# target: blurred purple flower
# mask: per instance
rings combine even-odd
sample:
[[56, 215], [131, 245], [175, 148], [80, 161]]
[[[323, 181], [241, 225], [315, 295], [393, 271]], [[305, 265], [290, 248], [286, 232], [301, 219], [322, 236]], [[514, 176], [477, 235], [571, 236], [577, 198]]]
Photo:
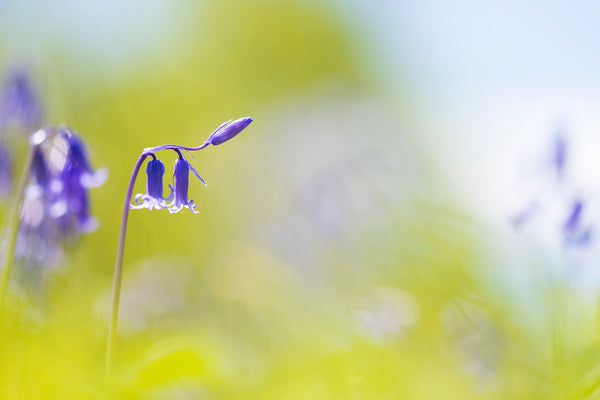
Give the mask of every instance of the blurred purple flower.
[[584, 204], [582, 200], [576, 199], [573, 203], [567, 219], [563, 227], [563, 235], [565, 244], [570, 245], [584, 245], [588, 243], [592, 240], [592, 227], [584, 226], [582, 220], [583, 218]]
[[225, 142], [231, 139], [237, 135], [249, 125], [253, 121], [253, 117], [244, 117], [234, 121], [230, 120], [224, 123], [215, 130], [209, 137], [206, 142], [216, 146]]
[[205, 181], [183, 156], [180, 150], [176, 150], [179, 156], [174, 165], [174, 173], [173, 177], [175, 190], [175, 199], [169, 206], [169, 210], [172, 214], [178, 212], [185, 207], [189, 209], [194, 213], [199, 213], [195, 209], [196, 206], [193, 202], [193, 200], [188, 200], [189, 173], [190, 169], [194, 172], [197, 177], [206, 185]]
[[42, 115], [41, 106], [33, 84], [26, 70], [22, 68], [16, 68], [7, 74], [0, 91], [0, 130], [11, 126], [15, 126], [25, 131], [29, 131], [38, 127], [41, 122]]
[[97, 223], [90, 213], [88, 189], [102, 185], [106, 179], [106, 170], [93, 171], [89, 163], [85, 146], [81, 138], [68, 128], [59, 130], [59, 134], [67, 140], [68, 150], [65, 162], [57, 182], [52, 186], [57, 193], [58, 200], [52, 206], [52, 216], [59, 219], [66, 233], [75, 229], [83, 233], [97, 229]]
[[566, 163], [567, 159], [567, 141], [563, 134], [560, 133], [555, 136], [554, 142], [553, 157], [553, 162], [558, 178], [562, 177], [564, 173]]
[[7, 197], [11, 192], [12, 185], [13, 179], [12, 172], [13, 174], [12, 165], [12, 158], [9, 151], [5, 146], [0, 143], [0, 197]]
[[130, 209], [135, 209], [148, 208], [149, 210], [156, 209], [163, 209], [168, 207], [167, 202], [172, 200], [174, 195], [173, 188], [170, 184], [171, 194], [166, 198], [163, 197], [163, 178], [165, 171], [164, 164], [153, 154], [151, 154], [152, 160], [148, 162], [146, 170], [147, 176], [147, 194], [136, 194], [134, 201], [137, 205], [130, 205]]
[[[593, 240], [593, 225], [585, 211], [589, 207], [579, 194], [580, 190], [573, 191], [572, 184], [565, 173], [567, 167], [569, 143], [562, 129], [554, 136], [550, 152], [545, 158], [551, 162], [546, 164], [541, 176], [539, 174], [535, 177], [541, 182], [546, 182], [546, 185], [536, 197], [530, 200], [526, 206], [512, 218], [512, 226], [519, 229], [536, 223], [550, 228], [551, 232], [542, 232], [553, 236], [555, 241], [566, 247], [583, 246], [589, 245]], [[551, 180], [538, 179], [545, 175], [551, 175]]]
[[97, 222], [91, 214], [88, 189], [102, 184], [106, 178], [105, 170], [93, 171], [89, 163], [84, 143], [81, 138], [67, 127], [49, 127], [38, 131], [31, 136], [32, 155], [30, 176], [23, 201], [21, 216], [21, 223], [16, 250], [16, 256], [20, 261], [32, 265], [49, 265], [58, 261], [62, 252], [60, 248], [61, 241], [72, 238], [78, 234], [90, 232], [97, 227]]

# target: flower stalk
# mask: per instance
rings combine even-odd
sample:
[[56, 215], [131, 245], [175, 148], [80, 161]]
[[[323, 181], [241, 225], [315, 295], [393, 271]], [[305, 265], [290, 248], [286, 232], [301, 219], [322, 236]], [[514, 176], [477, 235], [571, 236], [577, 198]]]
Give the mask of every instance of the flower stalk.
[[[136, 195], [136, 199], [147, 199], [137, 204], [132, 204], [134, 186], [141, 167], [147, 157], [152, 157], [152, 163], [157, 161], [156, 152], [164, 150], [174, 150], [178, 156], [175, 166], [174, 180], [175, 188], [175, 198], [168, 209], [172, 213], [178, 212], [185, 207], [196, 213], [194, 203], [187, 198], [188, 175], [190, 170], [206, 185], [205, 181], [183, 156], [182, 150], [188, 152], [201, 150], [210, 145], [218, 145], [234, 137], [254, 120], [250, 117], [245, 117], [232, 122], [231, 120], [224, 123], [217, 128], [201, 146], [191, 147], [169, 144], [146, 148], [141, 153], [133, 169], [127, 188], [122, 215], [115, 265], [108, 332], [104, 381], [103, 386], [104, 390], [109, 388], [116, 343], [122, 274], [128, 218], [130, 209], [148, 208], [153, 209], [167, 208], [163, 205], [164, 200], [158, 190], [154, 190], [158, 184], [162, 185], [162, 181], [158, 182], [154, 181], [158, 177], [162, 178], [162, 174], [153, 173], [151, 168], [147, 168], [149, 193], [145, 195]], [[159, 194], [161, 198], [153, 198]]]
[[0, 314], [4, 314], [4, 309], [7, 289], [9, 280], [14, 262], [15, 247], [19, 230], [21, 224], [21, 220], [20, 216], [25, 194], [25, 190], [27, 186], [32, 168], [33, 161], [34, 147], [30, 146], [21, 177], [18, 184], [16, 196], [9, 215], [7, 236], [6, 238], [4, 259], [2, 273], [0, 283]]

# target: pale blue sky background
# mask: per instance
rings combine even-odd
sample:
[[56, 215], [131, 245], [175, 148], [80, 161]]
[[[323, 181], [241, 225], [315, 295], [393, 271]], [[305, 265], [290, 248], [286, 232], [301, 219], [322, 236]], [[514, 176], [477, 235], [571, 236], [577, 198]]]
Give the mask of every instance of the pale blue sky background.
[[[404, 123], [427, 144], [442, 172], [459, 195], [474, 206], [495, 209], [520, 202], [511, 188], [524, 158], [540, 150], [558, 123], [564, 123], [574, 140], [573, 146], [577, 151], [577, 178], [590, 187], [600, 179], [597, 151], [600, 147], [600, 36], [597, 22], [600, 18], [600, 3], [589, 1], [494, 0], [480, 1], [405, 0], [393, 1], [336, 0], [347, 23], [366, 38], [357, 45], [370, 44], [365, 53], [374, 56], [373, 65], [381, 71], [381, 78], [389, 95], [405, 99], [403, 113], [409, 120]], [[160, 59], [179, 34], [185, 17], [185, 3], [162, 0], [85, 2], [72, 0], [55, 1], [50, 8], [42, 0], [0, 1], [0, 32], [10, 56], [26, 57], [51, 44], [62, 44], [74, 50], [74, 63], [84, 60], [126, 71], [135, 59], [140, 56], [149, 62]]]

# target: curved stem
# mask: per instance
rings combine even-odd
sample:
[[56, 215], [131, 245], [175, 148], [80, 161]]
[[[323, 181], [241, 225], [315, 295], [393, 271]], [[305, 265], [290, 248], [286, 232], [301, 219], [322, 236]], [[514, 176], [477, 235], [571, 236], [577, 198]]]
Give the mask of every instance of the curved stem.
[[153, 147], [144, 149], [144, 154], [148, 154], [163, 150], [177, 150], [177, 149], [189, 151], [196, 151], [201, 150], [206, 147], [210, 145], [210, 143], [206, 141], [203, 145], [196, 147], [181, 146], [179, 145], [167, 144]]
[[119, 237], [115, 267], [109, 324], [106, 357], [104, 381], [104, 388], [107, 388], [110, 378], [110, 374], [111, 364], [114, 352], [116, 337], [120, 296], [122, 271], [127, 226], [129, 211], [135, 183], [139, 170], [146, 157], [151, 156], [151, 154], [145, 150], [138, 159], [133, 170], [126, 193], [121, 223]]
[[24, 168], [17, 189], [17, 194], [9, 216], [8, 225], [8, 230], [5, 247], [6, 251], [5, 255], [4, 266], [0, 283], [0, 314], [3, 314], [7, 288], [9, 279], [14, 261], [14, 254], [21, 220], [20, 217], [25, 192], [32, 166], [34, 147], [30, 146]]

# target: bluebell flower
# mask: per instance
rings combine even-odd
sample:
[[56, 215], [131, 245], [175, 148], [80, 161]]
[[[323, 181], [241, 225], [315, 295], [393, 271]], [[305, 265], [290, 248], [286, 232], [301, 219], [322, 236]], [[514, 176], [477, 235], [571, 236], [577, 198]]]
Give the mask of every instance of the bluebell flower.
[[[139, 209], [143, 208], [154, 209], [168, 208], [171, 213], [175, 213], [187, 207], [194, 213], [199, 213], [195, 209], [196, 205], [188, 199], [189, 171], [191, 170], [202, 183], [206, 185], [205, 181], [183, 156], [182, 150], [189, 152], [203, 149], [210, 145], [218, 145], [235, 137], [254, 120], [250, 117], [244, 117], [234, 121], [230, 120], [220, 125], [201, 146], [191, 147], [168, 144], [145, 148], [134, 170], [128, 191], [130, 194], [140, 167], [146, 157], [152, 157], [152, 160], [148, 162], [146, 171], [147, 175], [147, 194], [136, 194], [133, 200], [133, 204], [129, 204], [129, 209]], [[163, 198], [163, 187], [162, 180], [165, 170], [163, 163], [155, 157], [155, 153], [163, 150], [173, 150], [179, 155], [174, 165], [173, 183], [174, 187], [170, 185], [171, 193], [168, 198]], [[165, 201], [171, 201], [174, 195], [174, 199], [169, 205]]]
[[50, 189], [53, 180], [52, 173], [41, 146], [33, 144], [29, 182], [25, 190], [20, 218], [21, 222], [15, 252], [16, 258], [27, 267], [50, 266], [57, 265], [62, 252], [60, 248], [56, 220], [50, 216], [50, 211], [54, 197]]
[[206, 142], [216, 146], [225, 142], [231, 139], [237, 135], [249, 125], [253, 121], [253, 117], [244, 117], [234, 121], [230, 120], [224, 123], [215, 130], [209, 137]]
[[196, 205], [193, 201], [188, 199], [189, 172], [190, 168], [198, 178], [206, 185], [205, 181], [183, 156], [180, 150], [176, 150], [179, 156], [174, 163], [174, 173], [173, 177], [174, 183], [175, 199], [169, 206], [169, 210], [172, 214], [178, 212], [185, 207], [189, 209], [194, 213], [199, 213], [195, 209]]
[[95, 230], [97, 226], [96, 220], [91, 216], [88, 189], [102, 185], [107, 177], [106, 171], [102, 169], [95, 171], [90, 166], [83, 141], [72, 131], [67, 128], [61, 128], [58, 133], [67, 141], [68, 148], [66, 158], [58, 179], [52, 183], [52, 190], [56, 193], [57, 201], [52, 205], [51, 215], [59, 220], [65, 232], [72, 230], [74, 226], [77, 231], [86, 233]]
[[156, 209], [163, 209], [168, 207], [167, 202], [173, 200], [173, 188], [170, 184], [171, 194], [166, 198], [163, 197], [163, 178], [165, 171], [164, 165], [153, 153], [151, 155], [153, 159], [148, 162], [146, 170], [147, 176], [147, 194], [136, 194], [134, 200], [137, 205], [131, 204], [130, 209], [135, 209], [148, 208], [149, 210]]
[[0, 93], [0, 129], [15, 126], [25, 131], [30, 131], [36, 128], [41, 122], [42, 115], [41, 106], [36, 92], [28, 74], [25, 69], [20, 68], [9, 72], [3, 83]]

